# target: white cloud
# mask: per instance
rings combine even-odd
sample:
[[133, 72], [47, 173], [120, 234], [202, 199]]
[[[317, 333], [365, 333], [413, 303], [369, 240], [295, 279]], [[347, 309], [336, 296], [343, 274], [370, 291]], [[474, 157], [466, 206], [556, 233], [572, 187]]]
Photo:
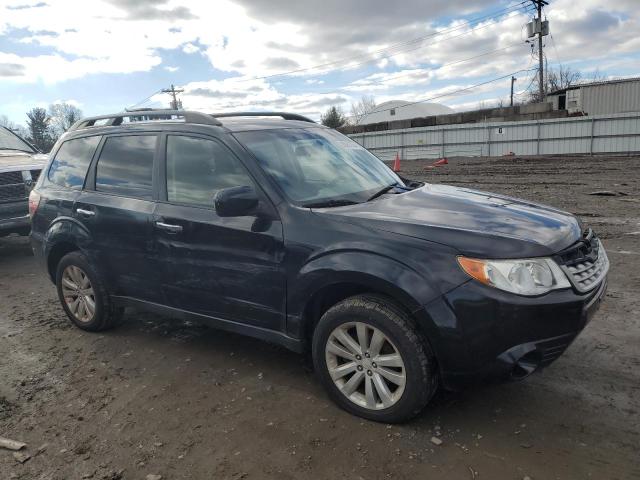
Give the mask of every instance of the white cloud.
[[[531, 17], [517, 11], [497, 21], [491, 19], [472, 27], [456, 18], [488, 5], [466, 0], [406, 0], [401, 7], [387, 0], [326, 0], [317, 8], [298, 0], [219, 0], [210, 3], [197, 0], [84, 0], [14, 1], [0, 0], [0, 33], [29, 46], [52, 50], [45, 54], [18, 55], [10, 50], [10, 42], [2, 42], [0, 49], [0, 82], [17, 83], [33, 82], [54, 83], [95, 73], [121, 74], [148, 71], [160, 66], [170, 72], [180, 67], [172, 57], [171, 64], [162, 65], [162, 49], [175, 49], [188, 54], [200, 53], [214, 68], [238, 77], [232, 80], [189, 83], [184, 103], [205, 105], [213, 109], [229, 109], [239, 106], [298, 108], [317, 113], [328, 101], [347, 103], [352, 96], [375, 93], [380, 101], [385, 98], [414, 99], [423, 97], [428, 86], [440, 80], [455, 85], [470, 85], [478, 79], [503, 75], [532, 65], [529, 49], [523, 42], [522, 27]], [[640, 51], [640, 11], [635, 0], [583, 0], [577, 9], [575, 0], [556, 0], [546, 9], [555, 41], [546, 39], [549, 62], [587, 60], [616, 68], [622, 57]], [[278, 77], [252, 83], [240, 78], [270, 75], [324, 64], [319, 69], [295, 73], [311, 86], [325, 83], [341, 93], [316, 93], [287, 95]], [[326, 73], [336, 68], [355, 71], [365, 65], [371, 69], [385, 69], [339, 88]], [[379, 51], [399, 42], [407, 42], [404, 49], [393, 49], [394, 55], [384, 59]], [[483, 57], [479, 54], [514, 44], [518, 45]], [[435, 22], [443, 15], [455, 19], [445, 24]], [[32, 8], [14, 8], [41, 3], [45, 5]], [[494, 2], [494, 10], [507, 4]], [[409, 42], [422, 35], [423, 41]], [[22, 39], [16, 32], [28, 32]]]
[[[21, 58], [14, 64], [26, 66], [22, 75], [15, 75], [20, 68], [4, 67], [15, 79], [28, 80], [35, 78], [53, 82], [90, 73], [123, 73], [149, 70], [162, 62], [157, 49], [179, 49], [188, 54], [202, 52], [216, 69], [243, 75], [260, 76], [330, 63], [325, 70], [341, 66], [345, 69], [353, 69], [370, 60], [368, 54], [396, 43], [446, 30], [447, 35], [426, 37], [422, 42], [410, 43], [408, 50], [386, 59], [374, 54], [372, 67], [408, 69], [447, 63], [489, 50], [522, 41], [522, 27], [529, 17], [515, 12], [498, 22], [488, 20], [473, 29], [458, 19], [444, 26], [432, 24], [440, 13], [462, 14], [480, 6], [461, 0], [438, 1], [406, 0], [411, 3], [400, 9], [382, 0], [344, 2], [336, 0], [325, 1], [322, 8], [310, 8], [302, 2], [285, 0], [219, 0], [215, 2], [165, 0], [161, 2], [134, 0], [83, 0], [81, 9], [76, 0], [55, 0], [36, 8], [12, 8], [6, 3], [0, 7], [0, 34], [22, 29], [32, 33], [20, 41], [54, 49], [55, 53]], [[574, 0], [555, 0], [547, 10], [563, 56], [601, 56], [640, 49], [639, 16], [633, 0], [610, 0], [605, 7], [597, 0], [585, 0], [577, 10]], [[481, 58], [477, 62], [454, 65], [438, 73], [441, 79], [464, 75], [486, 75], [528, 63], [526, 48], [515, 48], [500, 56]], [[46, 79], [37, 71], [52, 68], [58, 70]], [[359, 54], [351, 63], [334, 63]]]
[[[315, 118], [319, 118], [319, 112], [324, 111], [329, 105], [341, 105], [346, 108], [353, 99], [348, 95], [337, 93], [300, 94], [288, 95], [280, 91], [263, 79], [251, 80], [244, 77], [236, 77], [231, 79], [189, 83], [183, 86], [185, 91], [182, 97], [184, 108], [200, 110], [210, 112], [220, 112], [238, 110], [286, 110], [308, 115]], [[150, 100], [160, 102], [166, 102], [166, 98], [161, 95], [157, 95]]]
[[176, 66], [164, 66], [163, 68], [167, 71], [172, 72], [172, 73], [178, 71], [180, 68]]
[[200, 51], [200, 50], [197, 46], [192, 43], [185, 43], [187, 44], [183, 45], [182, 50], [185, 53], [190, 54], [195, 53]]

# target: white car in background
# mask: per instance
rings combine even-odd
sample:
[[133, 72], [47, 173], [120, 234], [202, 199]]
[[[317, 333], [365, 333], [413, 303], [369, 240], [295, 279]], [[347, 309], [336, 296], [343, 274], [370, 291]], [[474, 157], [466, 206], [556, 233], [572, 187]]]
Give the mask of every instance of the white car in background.
[[28, 213], [28, 197], [30, 192], [47, 160], [48, 156], [42, 154], [28, 142], [7, 128], [0, 126], [0, 237], [15, 233], [22, 235], [28, 235], [30, 231], [30, 221]]

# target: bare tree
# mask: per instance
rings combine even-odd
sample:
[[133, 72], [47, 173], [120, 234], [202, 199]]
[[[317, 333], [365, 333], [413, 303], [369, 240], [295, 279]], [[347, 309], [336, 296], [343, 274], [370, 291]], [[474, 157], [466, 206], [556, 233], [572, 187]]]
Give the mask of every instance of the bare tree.
[[4, 127], [8, 129], [22, 137], [26, 139], [28, 136], [28, 131], [24, 126], [19, 124], [12, 121], [5, 115], [0, 115], [0, 126]]
[[53, 131], [56, 138], [60, 136], [65, 132], [77, 121], [81, 119], [82, 113], [78, 107], [68, 103], [63, 102], [50, 105], [49, 108], [49, 115], [51, 119], [51, 128]]
[[13, 130], [13, 129], [18, 125], [13, 122], [5, 115], [0, 115], [0, 126]]
[[596, 68], [596, 69], [591, 75], [588, 80], [588, 82], [601, 82], [606, 81], [608, 77], [605, 73], [601, 72], [599, 68]]
[[372, 96], [363, 95], [359, 101], [351, 104], [351, 111], [350, 111], [353, 123], [357, 126], [366, 114], [375, 111], [377, 104], [376, 106], [375, 98]]
[[[582, 79], [582, 73], [567, 66], [560, 65], [558, 69], [546, 68], [547, 75], [545, 81], [544, 90], [545, 94], [551, 92], [568, 88], [579, 83]], [[537, 103], [545, 101], [545, 98], [540, 98], [539, 89], [539, 79], [536, 75], [529, 88], [529, 99], [528, 103]]]
[[581, 72], [562, 65], [561, 64], [557, 70], [549, 70], [547, 78], [547, 92], [550, 92], [567, 88], [580, 82], [582, 78]]

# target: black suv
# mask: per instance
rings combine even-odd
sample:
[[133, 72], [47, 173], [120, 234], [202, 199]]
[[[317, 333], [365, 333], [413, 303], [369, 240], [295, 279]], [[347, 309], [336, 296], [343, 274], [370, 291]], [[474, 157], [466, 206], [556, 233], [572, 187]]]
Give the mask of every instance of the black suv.
[[373, 420], [392, 422], [411, 418], [427, 404], [439, 385], [452, 389], [486, 377], [522, 378], [557, 358], [585, 326], [604, 294], [609, 263], [601, 242], [572, 215], [552, 208], [464, 188], [403, 181], [378, 159], [349, 138], [298, 115], [272, 112], [211, 115], [186, 111], [150, 111], [91, 118], [80, 121], [54, 147], [49, 165], [31, 195], [32, 246], [57, 288], [61, 303], [72, 322], [84, 330], [99, 331], [114, 325], [127, 305], [208, 321], [218, 327], [275, 342], [298, 352], [311, 351], [317, 373], [333, 400], [348, 411]]

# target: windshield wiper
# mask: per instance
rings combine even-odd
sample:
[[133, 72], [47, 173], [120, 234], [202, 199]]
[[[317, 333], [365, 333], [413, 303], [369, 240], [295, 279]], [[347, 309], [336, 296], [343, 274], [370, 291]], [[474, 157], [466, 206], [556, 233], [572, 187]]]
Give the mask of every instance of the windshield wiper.
[[307, 203], [302, 205], [303, 207], [308, 208], [316, 208], [335, 207], [351, 205], [357, 204], [357, 202], [350, 200], [343, 199], [339, 200], [338, 198], [333, 200], [329, 200], [312, 203]]
[[367, 202], [372, 200], [388, 192], [394, 188], [399, 186], [400, 185], [396, 183], [391, 185], [386, 186], [375, 193], [367, 199]]

